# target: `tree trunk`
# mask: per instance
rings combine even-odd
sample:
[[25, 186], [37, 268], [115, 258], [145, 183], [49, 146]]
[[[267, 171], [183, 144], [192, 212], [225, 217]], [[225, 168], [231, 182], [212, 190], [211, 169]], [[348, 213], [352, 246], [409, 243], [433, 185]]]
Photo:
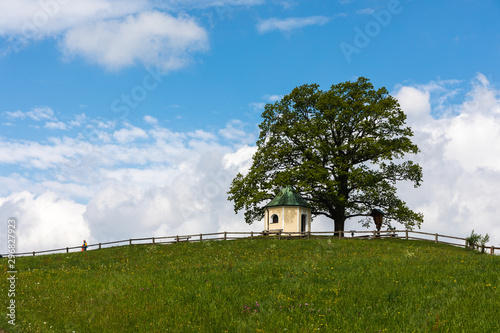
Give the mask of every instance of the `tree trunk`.
[[[345, 214], [342, 212], [337, 212], [334, 217], [334, 229], [335, 233], [334, 235], [338, 237], [340, 231], [344, 231], [345, 223], [346, 217], [345, 219]], [[343, 233], [341, 237], [343, 237], [345, 236]]]
[[[335, 208], [332, 215], [334, 220], [334, 228], [335, 234], [338, 238], [340, 231], [344, 231], [346, 216], [346, 210], [345, 203], [349, 196], [348, 183], [348, 179], [347, 175], [349, 170], [344, 170], [338, 178], [339, 183], [339, 187], [338, 191], [339, 201], [335, 203]], [[346, 236], [342, 233], [341, 237]]]

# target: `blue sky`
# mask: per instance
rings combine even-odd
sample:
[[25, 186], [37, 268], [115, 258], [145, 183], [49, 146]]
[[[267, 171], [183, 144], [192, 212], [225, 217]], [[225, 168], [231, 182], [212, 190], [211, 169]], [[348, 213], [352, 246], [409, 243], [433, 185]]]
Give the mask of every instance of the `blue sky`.
[[[424, 185], [417, 190], [401, 185], [401, 194], [412, 208], [425, 214], [423, 230], [466, 237], [472, 229], [492, 235], [492, 242], [500, 246], [500, 229], [494, 222], [500, 211], [495, 200], [500, 161], [496, 142], [500, 137], [500, 65], [500, 3], [496, 1], [433, 1], [341, 0], [337, 1], [261, 0], [91, 0], [20, 0], [0, 3], [0, 219], [16, 216], [21, 223], [19, 249], [30, 250], [79, 244], [84, 237], [91, 242], [143, 236], [157, 236], [230, 230], [262, 230], [262, 225], [245, 226], [242, 215], [235, 215], [225, 193], [236, 171], [245, 171], [251, 160], [264, 105], [280, 98], [299, 85], [318, 82], [324, 90], [333, 84], [365, 76], [377, 87], [385, 86], [400, 102], [422, 152], [416, 159], [424, 168]], [[331, 223], [320, 218], [312, 224], [315, 230], [331, 229]], [[346, 228], [361, 229], [354, 221]]]

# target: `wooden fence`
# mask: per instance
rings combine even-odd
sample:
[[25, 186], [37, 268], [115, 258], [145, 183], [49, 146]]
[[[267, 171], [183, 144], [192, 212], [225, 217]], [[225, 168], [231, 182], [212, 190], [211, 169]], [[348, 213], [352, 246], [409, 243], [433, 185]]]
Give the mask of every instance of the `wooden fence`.
[[[193, 242], [231, 240], [245, 238], [279, 239], [277, 240], [296, 238], [326, 237], [331, 238], [350, 238], [365, 239], [388, 238], [396, 238], [410, 240], [422, 240], [462, 247], [466, 247], [467, 243], [466, 238], [457, 237], [417, 231], [405, 230], [383, 231], [379, 233], [376, 231], [357, 231], [353, 230], [338, 232], [331, 231], [319, 232], [284, 232], [277, 230], [278, 231], [248, 232], [224, 232], [201, 234], [184, 235], [130, 239], [103, 243], [89, 244], [87, 250], [99, 249], [117, 246], [144, 244], [170, 244], [184, 242]], [[83, 246], [74, 246], [72, 247], [61, 248], [49, 250], [15, 253], [14, 256], [21, 256], [36, 255], [52, 253], [65, 253], [81, 251]], [[496, 250], [500, 250], [500, 247], [488, 246], [483, 247], [487, 253], [494, 255]], [[480, 245], [475, 245], [476, 250], [480, 250]], [[9, 254], [3, 254], [4, 258]]]

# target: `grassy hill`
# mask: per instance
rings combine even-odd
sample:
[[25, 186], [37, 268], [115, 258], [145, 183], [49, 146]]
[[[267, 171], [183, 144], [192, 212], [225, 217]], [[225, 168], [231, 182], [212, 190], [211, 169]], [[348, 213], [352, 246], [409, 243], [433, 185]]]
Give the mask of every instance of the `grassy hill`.
[[133, 245], [85, 252], [17, 258], [16, 313], [16, 327], [7, 323], [7, 259], [1, 259], [0, 285], [1, 289], [0, 327], [7, 332], [315, 332], [435, 332], [500, 332], [500, 257], [484, 255], [458, 248], [429, 242], [392, 239], [363, 240], [357, 239], [321, 239], [285, 240], [255, 239], [162, 245]]

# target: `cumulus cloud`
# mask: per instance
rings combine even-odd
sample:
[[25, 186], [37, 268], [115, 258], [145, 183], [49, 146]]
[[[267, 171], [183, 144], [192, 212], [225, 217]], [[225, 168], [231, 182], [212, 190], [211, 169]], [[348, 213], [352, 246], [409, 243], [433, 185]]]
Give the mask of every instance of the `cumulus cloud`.
[[[176, 132], [157, 126], [147, 131], [126, 123], [122, 125], [100, 129], [115, 139], [109, 142], [96, 139], [89, 141], [84, 138], [54, 138], [44, 144], [25, 141], [0, 141], [0, 157], [11, 157], [2, 159], [3, 165], [16, 165], [19, 170], [34, 170], [33, 176], [11, 174], [7, 177], [0, 177], [0, 212], [17, 217], [20, 221], [27, 219], [50, 231], [67, 215], [75, 214], [69, 221], [77, 226], [72, 231], [69, 226], [64, 232], [73, 232], [72, 237], [61, 237], [61, 233], [56, 233], [43, 242], [39, 242], [33, 233], [23, 234], [23, 249], [28, 251], [78, 245], [84, 237], [90, 242], [103, 242], [121, 238], [144, 237], [231, 230], [259, 230], [261, 226], [246, 226], [241, 216], [234, 215], [231, 203], [227, 201], [227, 190], [236, 173], [247, 168], [253, 152], [253, 147], [245, 146], [239, 149], [217, 143], [221, 135], [200, 130], [184, 133]], [[52, 213], [44, 215], [44, 209], [60, 213], [63, 217], [55, 219]], [[87, 118], [88, 126], [99, 127], [96, 121]], [[132, 141], [145, 135], [150, 139], [138, 142]], [[13, 206], [12, 202], [28, 203]], [[36, 156], [39, 160], [34, 162]]]
[[135, 141], [139, 139], [147, 139], [148, 137], [147, 133], [142, 129], [137, 127], [132, 126], [128, 126], [128, 128], [123, 128], [114, 132], [113, 135], [114, 139], [118, 141], [118, 142], [122, 144], [131, 142]]
[[[422, 187], [417, 189], [401, 187], [401, 191], [413, 209], [423, 212], [425, 216], [424, 230], [449, 235], [468, 236], [472, 229], [481, 234], [490, 233], [493, 244], [500, 245], [500, 228], [495, 222], [500, 210], [495, 201], [495, 192], [500, 184], [500, 100], [498, 92], [481, 73], [472, 82], [472, 87], [464, 100], [455, 104], [441, 96], [454, 96], [456, 89], [447, 87], [455, 82], [444, 82], [411, 86], [399, 86], [395, 94], [404, 110], [409, 112], [408, 123], [415, 132], [415, 141], [422, 152], [415, 158], [423, 166], [424, 180]], [[449, 109], [453, 111], [443, 114], [433, 110]]]
[[430, 92], [420, 90], [414, 87], [404, 86], [400, 88], [395, 96], [404, 111], [409, 118], [409, 120], [413, 123], [421, 121], [430, 121], [431, 115]]
[[183, 14], [186, 10], [212, 7], [220, 11], [225, 8], [260, 5], [265, 0], [229, 0], [225, 1], [175, 0], [164, 1], [146, 0], [58, 0], [37, 1], [29, 0], [0, 1], [0, 37], [6, 41], [4, 52], [17, 52], [34, 41], [50, 38], [58, 41], [60, 48], [66, 59], [79, 57], [110, 70], [119, 70], [125, 67], [135, 65], [154, 66], [165, 72], [179, 69], [193, 62], [192, 58], [195, 53], [207, 50], [209, 46], [207, 32], [193, 17]]
[[65, 163], [65, 154], [71, 154], [72, 147], [62, 144], [50, 144], [46, 145], [30, 141], [4, 141], [0, 139], [0, 159], [3, 164], [17, 164], [24, 168], [48, 169], [53, 168], [60, 163]]
[[53, 38], [58, 40], [62, 51], [66, 58], [81, 57], [89, 61], [103, 66], [109, 70], [118, 70], [124, 67], [138, 64], [157, 67], [165, 71], [179, 69], [189, 63], [193, 53], [206, 50], [208, 46], [207, 32], [193, 18], [183, 14], [176, 17], [154, 8], [168, 8], [167, 4], [146, 0], [133, 1], [101, 0], [62, 0], [40, 1], [21, 0], [0, 3], [0, 36], [6, 39], [11, 51], [17, 51], [34, 40]]
[[245, 227], [241, 222], [232, 212], [231, 205], [226, 198], [226, 191], [235, 173], [230, 169], [224, 168], [221, 163], [224, 154], [215, 146], [207, 146], [202, 150], [194, 149], [190, 151], [192, 156], [178, 165], [163, 170], [150, 186], [138, 188], [136, 184], [144, 183], [145, 174], [139, 175], [138, 170], [130, 171], [136, 173], [137, 179], [128, 178], [129, 181], [110, 183], [96, 194], [90, 201], [84, 216], [91, 226], [92, 231], [106, 239], [138, 237], [159, 236], [182, 234], [197, 234], [223, 230], [220, 225], [231, 226], [233, 230], [240, 230]]
[[165, 71], [177, 69], [183, 67], [185, 62], [189, 61], [191, 52], [202, 51], [208, 49], [207, 32], [195, 22], [195, 20], [187, 16], [176, 17], [156, 11], [151, 11], [129, 16], [124, 19], [99, 22], [77, 27], [67, 32], [62, 41], [62, 46], [66, 55], [77, 55], [82, 56], [92, 62], [98, 63], [111, 70], [115, 70], [138, 63], [148, 66], [157, 66]]
[[257, 30], [262, 34], [270, 32], [276, 30], [283, 32], [289, 32], [293, 30], [300, 29], [309, 26], [319, 25], [323, 25], [327, 24], [331, 20], [327, 17], [323, 16], [312, 16], [308, 17], [293, 17], [284, 19], [274, 18], [265, 19], [260, 21], [257, 25]]
[[15, 38], [24, 42], [49, 37], [56, 37], [68, 30], [80, 25], [95, 21], [115, 18], [130, 14], [136, 13], [151, 7], [146, 0], [119, 0], [61, 0], [43, 1], [19, 0], [17, 1], [2, 1], [0, 4], [0, 35]]
[[242, 121], [234, 119], [227, 123], [225, 128], [219, 130], [219, 134], [224, 138], [231, 140], [244, 141], [246, 142], [253, 141], [253, 135], [250, 135], [246, 132], [244, 126], [246, 125]]
[[[18, 193], [14, 193], [6, 197], [0, 198], [0, 218], [4, 221], [12, 217], [16, 218], [18, 222], [17, 229], [17, 245], [18, 252], [25, 252], [35, 250], [44, 250], [69, 246], [76, 246], [80, 245], [83, 239], [89, 239], [90, 235], [90, 231], [87, 224], [83, 218], [83, 214], [85, 210], [85, 205], [79, 204], [70, 199], [63, 198], [52, 192], [47, 191], [38, 196], [27, 191], [23, 191]], [[2, 239], [6, 239], [6, 228], [2, 228], [0, 235]], [[6, 250], [2, 248], [2, 253]]]

